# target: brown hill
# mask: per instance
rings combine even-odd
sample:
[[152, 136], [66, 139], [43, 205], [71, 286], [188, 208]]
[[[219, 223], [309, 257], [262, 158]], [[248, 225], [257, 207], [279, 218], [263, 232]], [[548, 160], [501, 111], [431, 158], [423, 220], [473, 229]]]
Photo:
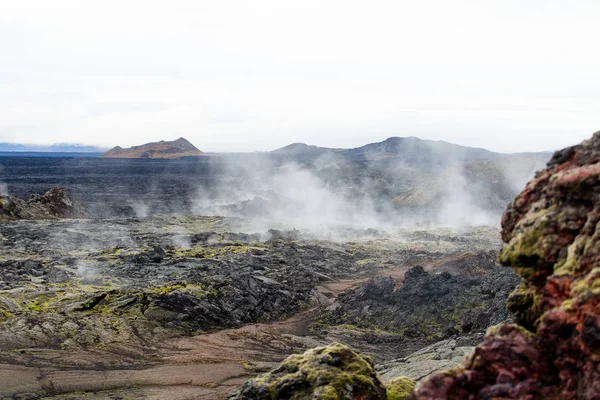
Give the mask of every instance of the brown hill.
[[118, 146], [111, 149], [102, 155], [103, 158], [137, 158], [160, 159], [176, 159], [188, 156], [201, 156], [205, 154], [184, 138], [180, 138], [174, 141], [164, 141], [149, 143], [143, 145], [130, 147], [125, 149]]

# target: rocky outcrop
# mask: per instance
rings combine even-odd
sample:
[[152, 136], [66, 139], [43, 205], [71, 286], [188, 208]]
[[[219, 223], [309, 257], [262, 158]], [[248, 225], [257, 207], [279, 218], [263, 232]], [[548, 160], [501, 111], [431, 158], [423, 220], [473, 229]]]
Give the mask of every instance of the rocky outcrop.
[[510, 292], [519, 281], [518, 277], [509, 270], [502, 268], [495, 263], [482, 264], [485, 273], [480, 276], [455, 274], [445, 271], [438, 274], [426, 272], [421, 266], [414, 267], [407, 272], [400, 287], [396, 281], [390, 277], [383, 277], [372, 279], [358, 288], [342, 294], [322, 317], [321, 322], [330, 325], [351, 325], [363, 328], [374, 328], [400, 333], [406, 338], [421, 339], [424, 344], [431, 341], [449, 338], [455, 335], [479, 331], [484, 332], [491, 325], [503, 322], [508, 319], [505, 303]]
[[556, 153], [545, 170], [540, 171], [508, 208], [502, 219], [504, 245], [499, 257], [502, 264], [511, 266], [524, 279], [509, 299], [508, 305], [519, 325], [503, 325], [493, 328], [462, 368], [432, 377], [415, 392], [414, 399], [518, 399], [600, 399], [600, 131], [589, 140]]
[[104, 153], [101, 157], [106, 158], [132, 158], [136, 159], [140, 158], [149, 159], [175, 159], [192, 156], [201, 156], [205, 154], [184, 138], [180, 138], [174, 141], [164, 141], [149, 143], [143, 145], [124, 148], [117, 146]]
[[[555, 399], [600, 399], [600, 131], [580, 145], [557, 152], [544, 170], [540, 171], [508, 208], [502, 219], [502, 238], [505, 243], [498, 257], [503, 265], [511, 267], [523, 279], [509, 298], [508, 308], [514, 315], [516, 324], [500, 324], [489, 329], [483, 341], [460, 367], [435, 375], [420, 383], [408, 398], [415, 400], [430, 400]], [[354, 300], [375, 302], [376, 292], [381, 292], [382, 301], [375, 307], [390, 307], [393, 281], [371, 281], [351, 295]], [[313, 381], [305, 381], [282, 397], [275, 393], [269, 399], [304, 398], [318, 387]], [[424, 270], [412, 269], [403, 284], [405, 288], [413, 277], [424, 275]], [[430, 297], [437, 297], [438, 285], [428, 285]], [[374, 389], [368, 398], [382, 399], [387, 398]], [[372, 379], [372, 373], [367, 370], [364, 379]], [[396, 316], [390, 312], [387, 317], [392, 321]], [[376, 305], [364, 303], [368, 310]], [[268, 375], [254, 382], [264, 382]], [[295, 398], [296, 391], [304, 396]], [[358, 396], [344, 398], [367, 398]]]
[[0, 196], [0, 220], [5, 219], [45, 219], [68, 218], [82, 218], [84, 214], [81, 206], [71, 198], [69, 193], [66, 189], [59, 187], [54, 187], [43, 195], [32, 195], [29, 199], [25, 200], [8, 196]]
[[[368, 357], [355, 352], [349, 347], [336, 343], [325, 347], [319, 347], [308, 351], [301, 355], [293, 355], [286, 359], [278, 368], [259, 378], [248, 381], [234, 394], [230, 398], [230, 400], [267, 400], [274, 399], [321, 400], [352, 399], [377, 400], [386, 398], [386, 389], [379, 380], [373, 366], [372, 360]], [[401, 393], [401, 389], [406, 389], [407, 385], [401, 385], [399, 381], [395, 392]], [[395, 399], [402, 399], [398, 395]]]
[[438, 342], [421, 349], [403, 358], [398, 359], [376, 366], [377, 371], [384, 382], [406, 377], [416, 381], [422, 380], [436, 373], [452, 369], [461, 363], [468, 356], [470, 356], [475, 347], [471, 345], [471, 340], [479, 339], [477, 342], [481, 341], [483, 335], [473, 335], [474, 337], [466, 337], [459, 339], [449, 339]]

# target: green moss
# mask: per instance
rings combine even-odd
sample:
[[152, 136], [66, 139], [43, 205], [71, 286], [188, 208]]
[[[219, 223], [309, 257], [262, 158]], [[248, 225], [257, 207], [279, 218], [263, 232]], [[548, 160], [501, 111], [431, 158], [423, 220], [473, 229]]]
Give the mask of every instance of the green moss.
[[579, 260], [583, 254], [590, 252], [591, 248], [597, 244], [597, 239], [584, 235], [580, 235], [575, 240], [568, 248], [566, 258], [555, 265], [554, 272], [555, 275], [574, 275], [582, 272], [580, 268]]
[[543, 311], [541, 307], [542, 295], [535, 287], [526, 281], [522, 281], [509, 296], [507, 303], [507, 307], [514, 316], [517, 322], [522, 325], [531, 330], [535, 330]]
[[22, 307], [27, 311], [42, 312], [51, 311], [53, 306], [57, 299], [57, 294], [52, 292], [48, 293], [44, 292], [44, 293], [32, 298], [28, 296], [22, 299], [23, 303]]
[[500, 325], [495, 325], [488, 328], [486, 332], [486, 337], [502, 337], [501, 330], [506, 328], [510, 326], [515, 329], [520, 333], [527, 338], [533, 339], [536, 335], [524, 327], [519, 325], [513, 324], [498, 324]]
[[387, 400], [404, 400], [408, 399], [414, 389], [416, 385], [415, 381], [409, 378], [405, 377], [399, 377], [385, 384], [387, 392]]
[[121, 247], [113, 247], [111, 248], [106, 248], [101, 251], [97, 253], [93, 253], [88, 256], [89, 258], [94, 259], [101, 261], [106, 261], [112, 264], [122, 261], [124, 257], [128, 256], [132, 256], [138, 254], [142, 254], [145, 252], [132, 249], [128, 249]]
[[13, 314], [7, 310], [0, 308], [0, 323], [4, 322], [13, 316]]
[[543, 266], [547, 254], [543, 251], [546, 247], [544, 242], [547, 236], [550, 220], [555, 211], [556, 206], [541, 210], [528, 216], [526, 220], [521, 221], [520, 225], [530, 225], [518, 232], [516, 236], [511, 239], [509, 243], [504, 245], [500, 251], [499, 258], [500, 263], [507, 266], [512, 266], [516, 273], [526, 279], [531, 279], [536, 270], [536, 267]]
[[386, 248], [382, 242], [376, 241], [362, 241], [360, 242], [348, 242], [348, 248], [349, 252], [354, 255], [363, 253], [370, 254], [377, 254], [377, 253], [385, 250]]
[[179, 289], [186, 288], [187, 284], [183, 282], [179, 282], [172, 284], [159, 287], [151, 289], [150, 291], [151, 293], [160, 294], [168, 294], [173, 292]]
[[116, 336], [122, 334], [123, 330], [120, 324], [119, 320], [115, 319], [110, 322], [111, 327], [114, 331]]
[[422, 320], [419, 324], [419, 328], [424, 335], [425, 335], [427, 340], [433, 340], [431, 339], [442, 337], [441, 328], [434, 316], [431, 318], [426, 320]]
[[587, 298], [600, 296], [600, 267], [594, 267], [588, 274], [573, 281], [571, 287], [571, 298], [562, 303], [562, 308], [566, 311], [574, 311], [576, 305], [582, 302], [585, 302]]
[[361, 329], [356, 325], [349, 324], [346, 324], [342, 325], [336, 325], [335, 328], [341, 329], [356, 330]]
[[348, 347], [340, 344], [335, 343], [326, 347], [320, 347], [309, 350], [303, 354], [290, 356], [276, 369], [261, 377], [255, 379], [249, 384], [261, 387], [261, 391], [268, 391], [270, 399], [289, 398], [293, 392], [297, 397], [300, 392], [311, 398], [323, 400], [339, 400], [347, 398], [350, 392], [356, 398], [363, 398], [367, 393], [375, 399], [378, 392], [383, 398], [385, 389], [378, 380], [370, 357], [358, 354]]
[[173, 292], [186, 293], [198, 298], [204, 298], [210, 296], [216, 296], [220, 294], [216, 289], [199, 284], [191, 284], [184, 282], [177, 282], [175, 283], [151, 289], [150, 293], [162, 295], [167, 295], [173, 293]]
[[36, 311], [38, 312], [45, 311], [47, 308], [47, 304], [43, 303], [39, 303], [38, 300], [34, 300], [32, 301], [31, 301], [26, 304], [26, 308], [32, 311]]

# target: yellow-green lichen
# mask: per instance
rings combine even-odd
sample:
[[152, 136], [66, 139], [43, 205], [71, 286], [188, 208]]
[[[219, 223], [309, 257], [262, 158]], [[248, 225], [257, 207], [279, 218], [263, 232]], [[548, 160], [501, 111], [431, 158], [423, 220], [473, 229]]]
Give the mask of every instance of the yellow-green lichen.
[[121, 247], [113, 247], [111, 248], [106, 248], [99, 252], [90, 254], [89, 257], [90, 258], [103, 261], [106, 261], [112, 264], [118, 263], [120, 261], [125, 257], [143, 253], [144, 252], [132, 249], [128, 249]]
[[320, 347], [309, 350], [303, 354], [290, 356], [278, 368], [267, 374], [253, 380], [253, 384], [261, 387], [269, 393], [269, 399], [288, 398], [290, 391], [297, 387], [301, 387], [300, 391], [312, 398], [323, 400], [338, 400], [345, 399], [350, 392], [359, 399], [367, 393], [372, 394], [379, 392], [382, 397], [385, 393], [385, 389], [377, 378], [370, 357], [358, 354], [346, 346], [335, 343], [326, 347]]
[[7, 310], [0, 308], [0, 323], [4, 322], [14, 315], [13, 314]]
[[499, 262], [504, 265], [512, 266], [516, 273], [526, 279], [532, 278], [535, 272], [537, 266], [543, 266], [546, 258], [545, 252], [549, 223], [554, 213], [556, 206], [554, 206], [531, 214], [527, 219], [519, 222], [519, 226], [515, 230], [516, 235], [511, 239], [509, 243], [504, 245], [499, 254]]
[[584, 297], [596, 296], [600, 295], [600, 267], [594, 267], [589, 273], [582, 277], [574, 280], [571, 286], [571, 297], [575, 298]]
[[152, 292], [150, 293], [161, 294], [168, 294], [179, 289], [186, 288], [187, 284], [183, 282], [177, 282], [172, 284], [154, 288], [150, 290]]
[[387, 400], [404, 400], [408, 399], [414, 389], [416, 385], [416, 381], [406, 377], [400, 377], [385, 383], [385, 385], [387, 392]]
[[529, 329], [535, 329], [543, 311], [541, 307], [542, 295], [535, 287], [526, 281], [522, 281], [510, 295], [507, 301], [507, 307], [514, 316], [518, 323], [525, 326]]
[[582, 236], [577, 237], [573, 243], [568, 248], [566, 257], [555, 265], [554, 270], [554, 275], [573, 275], [581, 272], [579, 269], [579, 261], [582, 255], [589, 251], [591, 247], [599, 242], [588, 236]]
[[488, 328], [486, 332], [486, 337], [503, 337], [501, 332], [504, 328], [505, 331], [507, 327], [511, 327], [515, 329], [520, 333], [527, 338], [533, 339], [536, 335], [524, 327], [516, 324], [498, 324], [500, 325], [495, 325]]

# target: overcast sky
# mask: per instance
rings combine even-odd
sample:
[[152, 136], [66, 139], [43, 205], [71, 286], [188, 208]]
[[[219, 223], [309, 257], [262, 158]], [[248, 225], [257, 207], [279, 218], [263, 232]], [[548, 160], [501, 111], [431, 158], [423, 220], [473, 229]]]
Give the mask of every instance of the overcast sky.
[[0, 141], [42, 144], [68, 142], [114, 147], [185, 136], [203, 151], [239, 151], [270, 150], [296, 141], [331, 147], [353, 147], [395, 136], [415, 136], [506, 152], [548, 150], [575, 144], [600, 129], [600, 52], [598, 48], [600, 8], [599, 0], [390, 1], [266, 0], [239, 1], [221, 0], [118, 1], [0, 0]]

